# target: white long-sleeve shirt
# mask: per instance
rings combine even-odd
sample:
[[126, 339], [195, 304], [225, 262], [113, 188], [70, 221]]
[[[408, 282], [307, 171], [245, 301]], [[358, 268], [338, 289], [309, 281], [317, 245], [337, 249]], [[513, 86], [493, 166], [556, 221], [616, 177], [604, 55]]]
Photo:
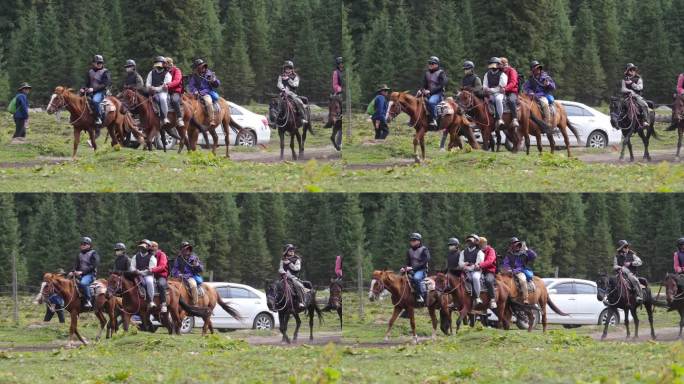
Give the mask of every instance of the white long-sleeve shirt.
[[[464, 256], [465, 254], [465, 250], [460, 251], [459, 260], [459, 268], [463, 270], [467, 269], [466, 268]], [[484, 260], [484, 252], [481, 250], [479, 250], [476, 257], [476, 264], [481, 264]]]
[[[151, 70], [148, 74], [146, 78], [146, 88], [150, 88], [154, 90], [156, 91], [154, 92], [162, 92], [162, 86], [156, 87], [152, 87], [152, 75], [155, 70]], [[164, 77], [163, 85], [170, 83], [172, 81], [172, 77], [170, 73], [167, 72]]]
[[486, 72], [483, 80], [483, 87], [489, 89], [492, 94], [503, 94], [506, 86], [508, 82], [508, 76], [504, 73], [502, 71], [499, 80], [499, 84], [488, 84], [488, 77]]
[[[293, 271], [300, 271], [301, 269], [301, 259], [296, 257], [296, 261], [288, 263], [288, 269], [289, 269]], [[282, 274], [283, 273], [288, 273], [289, 275], [289, 270], [287, 271], [286, 272], [285, 267], [282, 259], [281, 258], [278, 271]]]
[[629, 93], [638, 96], [637, 90], [638, 91], [642, 91], [644, 86], [643, 85], [643, 80], [640, 76], [636, 81], [632, 80], [631, 88], [627, 86], [627, 85], [624, 78], [621, 82], [621, 92], [624, 93]]
[[[149, 270], [156, 267], [157, 265], [157, 261], [156, 256], [152, 255], [147, 269]], [[137, 257], [133, 256], [130, 263], [131, 267], [130, 269], [131, 271], [135, 271], [137, 270], [136, 265], [136, 258]]]

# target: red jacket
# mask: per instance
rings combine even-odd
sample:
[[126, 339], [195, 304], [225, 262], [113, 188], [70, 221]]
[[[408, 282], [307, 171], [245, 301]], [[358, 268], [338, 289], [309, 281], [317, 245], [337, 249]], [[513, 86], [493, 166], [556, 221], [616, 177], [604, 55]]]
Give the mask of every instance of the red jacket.
[[496, 252], [494, 248], [488, 245], [483, 251], [485, 256], [483, 262], [480, 263], [480, 268], [485, 272], [496, 273]]
[[155, 255], [157, 262], [157, 266], [149, 270], [157, 277], [162, 277], [167, 278], [169, 272], [167, 255], [161, 250], [158, 250]]
[[169, 93], [182, 93], [183, 91], [182, 77], [182, 73], [180, 69], [174, 66], [169, 72], [172, 78], [172, 80], [167, 85]]
[[519, 90], [518, 85], [518, 75], [517, 71], [513, 68], [509, 66], [510, 67], [504, 68], [504, 72], [507, 76], [508, 82], [505, 88], [505, 94], [513, 93], [517, 94]]

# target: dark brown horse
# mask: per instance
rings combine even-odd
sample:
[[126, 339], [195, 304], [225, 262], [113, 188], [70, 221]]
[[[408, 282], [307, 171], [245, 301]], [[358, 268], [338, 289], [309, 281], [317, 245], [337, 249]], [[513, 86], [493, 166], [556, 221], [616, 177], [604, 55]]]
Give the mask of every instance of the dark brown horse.
[[644, 147], [644, 153], [643, 158], [649, 162], [651, 159], [649, 149], [650, 137], [658, 138], [655, 129], [655, 112], [649, 108], [647, 119], [649, 123], [648, 127], [643, 127], [640, 116], [640, 108], [637, 103], [634, 96], [628, 94], [620, 97], [612, 97], [610, 105], [611, 124], [617, 129], [620, 129], [622, 134], [622, 143], [620, 155], [620, 161], [624, 160], [625, 149], [629, 149], [630, 162], [634, 161], [634, 157], [631, 138], [635, 132], [641, 137]]
[[664, 284], [666, 288], [666, 298], [668, 306], [668, 311], [672, 311], [676, 310], [679, 314], [680, 318], [679, 327], [679, 338], [682, 338], [682, 332], [684, 328], [684, 276], [680, 275], [670, 274], [668, 273], [665, 279]]
[[508, 322], [510, 323], [513, 311], [512, 308], [515, 307], [516, 311], [520, 311], [524, 313], [528, 316], [528, 331], [531, 332], [535, 322], [531, 320], [534, 318], [533, 310], [536, 304], [541, 313], [541, 321], [543, 328], [543, 332], [546, 332], [547, 324], [547, 305], [555, 312], [562, 316], [569, 316], [558, 308], [549, 296], [545, 285], [542, 279], [536, 276], [533, 277], [535, 289], [533, 292], [528, 292], [528, 301], [529, 305], [523, 304], [523, 296], [514, 279], [513, 275], [509, 272], [505, 272], [497, 274], [497, 284], [505, 286], [508, 291], [510, 299], [507, 306], [505, 315]]
[[[75, 335], [84, 345], [88, 344], [87, 340], [82, 336], [78, 330], [78, 322], [79, 314], [88, 311], [82, 307], [82, 296], [77, 286], [76, 277], [70, 277], [68, 278], [61, 274], [53, 273], [45, 273], [43, 279], [46, 284], [42, 292], [43, 301], [47, 302], [47, 298], [53, 293], [56, 293], [62, 297], [65, 303], [64, 308], [70, 315], [70, 326], [68, 342], [67, 346], [71, 346]], [[106, 298], [105, 295], [107, 284], [106, 280], [100, 279], [93, 282], [96, 288], [93, 298], [93, 308], [96, 316], [100, 323], [100, 330], [96, 336], [96, 340], [100, 339], [103, 330], [108, 324], [106, 335], [109, 339], [116, 329], [116, 309], [117, 303], [115, 298]], [[110, 317], [109, 322], [105, 317], [105, 313], [108, 313]]]
[[[417, 343], [418, 340], [415, 328], [415, 309], [418, 305], [407, 274], [398, 275], [391, 271], [386, 271], [376, 270], [373, 273], [369, 291], [369, 300], [374, 301], [378, 299], [383, 290], [389, 291], [391, 295], [391, 299], [393, 307], [393, 313], [389, 321], [388, 328], [385, 335], [385, 341], [389, 341], [391, 330], [396, 319], [404, 309], [409, 318], [413, 339], [413, 343]], [[448, 300], [445, 295], [441, 295], [435, 290], [429, 291], [426, 303], [432, 324], [432, 340], [436, 339], [437, 320], [436, 311], [440, 310], [440, 320], [441, 329], [445, 334], [449, 334], [450, 322], [450, 317], [448, 307]]]
[[[428, 113], [425, 99], [421, 96], [416, 97], [411, 95], [406, 92], [391, 92], [389, 100], [387, 118], [387, 122], [389, 123], [402, 112], [408, 115], [411, 123], [416, 132], [413, 140], [414, 158], [417, 163], [425, 159], [425, 135], [428, 131], [429, 125]], [[417, 150], [419, 144], [422, 156], [418, 157]]]
[[280, 160], [284, 160], [285, 133], [290, 133], [290, 146], [293, 160], [297, 160], [297, 155], [294, 148], [294, 140], [297, 140], [299, 151], [299, 158], [303, 157], [307, 131], [313, 132], [310, 121], [310, 116], [307, 116], [307, 123], [303, 125], [303, 130], [300, 136], [299, 129], [302, 125], [297, 113], [296, 108], [293, 102], [290, 98], [283, 93], [272, 98], [269, 104], [269, 123], [273, 128], [277, 128], [280, 140]]
[[439, 129], [448, 133], [450, 137], [448, 147], [449, 150], [456, 146], [462, 149], [463, 145], [461, 138], [461, 133], [464, 133], [468, 140], [470, 146], [474, 149], [480, 149], [479, 143], [476, 140], [473, 132], [470, 126], [471, 122], [467, 118], [459, 106], [451, 97], [445, 99], [447, 111], [443, 111], [442, 115], [439, 121]]
[[[466, 320], [469, 315], [484, 315], [486, 316], [490, 300], [490, 298], [485, 288], [480, 292], [480, 298], [484, 303], [477, 305], [473, 302], [473, 297], [467, 292], [466, 288], [467, 282], [464, 273], [457, 277], [450, 273], [446, 273], [438, 272], [435, 278], [437, 289], [446, 294], [451, 296], [452, 300], [459, 312], [456, 329], [458, 332], [461, 322]], [[498, 328], [509, 329], [510, 325], [506, 318], [505, 314], [509, 297], [509, 293], [505, 284], [497, 284], [495, 292], [497, 306]]]
[[336, 150], [341, 151], [342, 135], [342, 95], [331, 95], [329, 100], [328, 109], [328, 120], [324, 128], [332, 128], [332, 132], [330, 138], [331, 141]]
[[[158, 116], [154, 109], [152, 98], [143, 95], [136, 90], [132, 89], [125, 89], [121, 94], [121, 98], [125, 106], [132, 112], [138, 114], [146, 135], [146, 141], [144, 145], [148, 150], [152, 150], [158, 136], [162, 135], [163, 150], [166, 151], [166, 141], [163, 136], [166, 134], [170, 134], [180, 141], [187, 140], [185, 136], [182, 138], [174, 134], [172, 129], [177, 126], [177, 120], [175, 111], [171, 108], [168, 112], [168, 117], [171, 123], [163, 125], [162, 119]], [[191, 117], [189, 113], [184, 113], [184, 124], [188, 125]]]
[[[480, 127], [484, 149], [494, 151], [495, 147], [491, 142], [492, 134], [495, 133], [497, 141], [496, 151], [500, 151], [501, 141], [500, 130], [505, 129], [507, 140], [511, 141], [513, 152], [517, 152], [520, 141], [515, 128], [512, 123], [512, 117], [510, 112], [505, 112], [501, 118], [504, 122], [504, 126], [496, 127], [496, 121], [489, 111], [489, 108], [485, 100], [478, 97], [472, 92], [468, 90], [461, 90], [456, 96], [457, 102], [462, 110], [469, 116], [473, 118], [476, 125]], [[521, 117], [522, 111], [518, 111], [518, 116]]]
[[267, 305], [270, 310], [278, 313], [279, 319], [279, 327], [282, 337], [282, 342], [290, 345], [291, 341], [287, 334], [287, 329], [290, 316], [294, 317], [296, 323], [292, 341], [296, 342], [301, 324], [299, 313], [306, 311], [309, 319], [310, 340], [313, 340], [313, 332], [314, 316], [317, 315], [321, 325], [322, 321], [322, 313], [317, 304], [315, 296], [317, 292], [310, 286], [309, 301], [300, 306], [301, 296], [297, 295], [291, 281], [287, 278], [282, 278], [274, 282], [267, 284], [265, 291], [267, 299]]
[[529, 111], [521, 116], [521, 135], [525, 138], [526, 153], [529, 154], [530, 142], [530, 132], [535, 135], [539, 152], [542, 153], [541, 135], [545, 131], [549, 142], [551, 154], [555, 152], [555, 139], [553, 134], [556, 127], [558, 128], [563, 137], [567, 151], [568, 157], [571, 157], [571, 151], [568, 133], [568, 129], [572, 131], [578, 142], [580, 142], [579, 135], [576, 129], [568, 120], [566, 111], [562, 104], [558, 102], [554, 103], [550, 110], [556, 109], [548, 121], [552, 121], [549, 127], [546, 121], [543, 117], [541, 108], [536, 101], [533, 96], [524, 94], [519, 96], [519, 102], [522, 110]]
[[671, 128], [676, 128], [678, 132], [678, 139], [676, 155], [676, 160], [678, 161], [681, 159], [680, 154], [683, 143], [684, 129], [684, 95], [676, 95], [674, 101], [672, 111], [672, 119]]
[[342, 285], [339, 279], [332, 279], [329, 288], [330, 295], [328, 301], [327, 305], [320, 310], [323, 312], [336, 311], [338, 315], [340, 324], [340, 330], [343, 326], [343, 321], [342, 314], [343, 316], [342, 302]]
[[[617, 316], [617, 308], [624, 310], [625, 317], [626, 337], [630, 338], [629, 317], [630, 311], [634, 319], [634, 338], [638, 338], [638, 334], [639, 320], [637, 314], [637, 310], [642, 304], [637, 304], [636, 295], [630, 288], [630, 283], [622, 271], [618, 271], [616, 276], [608, 276], [605, 274], [600, 275], [597, 281], [597, 300], [604, 302], [608, 309], [601, 339], [606, 339], [608, 328], [612, 316]], [[652, 339], [656, 339], [653, 323], [653, 298], [650, 289], [646, 286], [643, 290], [643, 304], [647, 312], [648, 319], [650, 324], [651, 334]]]
[[[60, 110], [65, 109], [70, 112], [70, 122], [74, 130], [73, 134], [74, 136], [72, 158], [76, 158], [77, 149], [80, 141], [81, 132], [84, 131], [88, 133], [93, 150], [97, 149], [96, 141], [95, 121], [88, 101], [86, 97], [75, 94], [72, 90], [61, 86], [57, 86], [54, 91], [47, 108], [47, 113], [52, 114]], [[137, 128], [136, 124], [130, 114], [123, 109], [120, 101], [114, 97], [109, 96], [104, 99], [102, 106], [105, 110], [103, 122], [103, 126], [107, 127], [108, 133], [112, 139], [112, 146], [121, 144], [126, 131], [130, 131], [137, 137], [140, 142], [144, 142], [145, 138]]]

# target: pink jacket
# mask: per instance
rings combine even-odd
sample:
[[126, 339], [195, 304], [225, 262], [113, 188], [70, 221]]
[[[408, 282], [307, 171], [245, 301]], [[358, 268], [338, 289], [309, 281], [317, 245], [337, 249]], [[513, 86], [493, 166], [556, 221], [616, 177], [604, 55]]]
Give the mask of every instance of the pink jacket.
[[674, 259], [674, 269], [675, 273], [684, 273], [684, 265], [680, 265], [677, 251], [675, 251], [673, 255]]
[[342, 276], [342, 257], [343, 256], [339, 255], [337, 257], [336, 255], [335, 268], [335, 273], [338, 278], [341, 278]]
[[677, 85], [677, 93], [678, 95], [682, 95], [684, 92], [684, 73], [683, 73], [678, 76]]
[[335, 94], [343, 92], [342, 91], [342, 87], [340, 83], [341, 83], [338, 75], [339, 71], [335, 70], [332, 75], [332, 84], [333, 90]]

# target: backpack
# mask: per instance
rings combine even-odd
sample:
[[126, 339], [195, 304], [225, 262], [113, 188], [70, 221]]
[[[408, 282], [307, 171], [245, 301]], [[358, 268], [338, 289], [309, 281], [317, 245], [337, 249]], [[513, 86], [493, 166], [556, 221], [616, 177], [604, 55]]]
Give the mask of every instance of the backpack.
[[7, 108], [7, 110], [10, 114], [14, 115], [16, 112], [16, 106], [17, 96], [15, 96], [10, 102]]
[[372, 100], [368, 105], [366, 111], [367, 114], [371, 116], [375, 114], [376, 110], [375, 109], [375, 104], [376, 98], [379, 96], [375, 96]]

